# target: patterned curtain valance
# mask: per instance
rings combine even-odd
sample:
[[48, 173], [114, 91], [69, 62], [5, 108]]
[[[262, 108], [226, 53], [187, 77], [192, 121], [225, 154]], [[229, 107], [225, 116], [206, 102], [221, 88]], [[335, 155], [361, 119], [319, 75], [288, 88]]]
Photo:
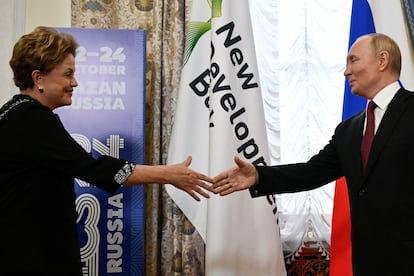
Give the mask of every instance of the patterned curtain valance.
[[410, 35], [412, 49], [413, 49], [414, 52], [414, 13], [413, 14], [414, 8], [414, 0], [401, 0], [402, 5], [403, 9]]

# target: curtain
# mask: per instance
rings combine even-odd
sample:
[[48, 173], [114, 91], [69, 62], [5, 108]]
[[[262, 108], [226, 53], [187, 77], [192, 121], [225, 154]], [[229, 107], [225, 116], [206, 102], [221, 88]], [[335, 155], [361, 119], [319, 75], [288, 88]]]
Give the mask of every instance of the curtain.
[[[188, 1], [182, 0], [156, 0], [152, 1], [138, 0], [124, 0], [120, 1], [110, 0], [93, 1], [79, 0], [72, 0], [71, 15], [72, 27], [93, 28], [142, 29], [147, 30], [146, 113], [146, 163], [152, 165], [165, 164], [179, 84], [179, 80], [184, 44], [185, 17], [188, 9]], [[146, 275], [204, 275], [204, 243], [199, 235], [180, 210], [170, 199], [162, 185], [147, 185], [146, 190], [145, 214], [146, 220], [145, 248], [146, 256], [145, 265]]]
[[[329, 140], [336, 126], [341, 120], [343, 93], [345, 80], [343, 74], [346, 61], [350, 14], [352, 1], [348, 0], [331, 1], [327, 0], [294, 0], [290, 1], [268, 0], [266, 1], [251, 1], [254, 33], [265, 110], [270, 153], [272, 165], [293, 163], [306, 161], [320, 150]], [[334, 185], [330, 184], [315, 190], [277, 196], [278, 215], [285, 258], [288, 263], [299, 255], [303, 247], [318, 247], [322, 255], [329, 258], [331, 225]]]

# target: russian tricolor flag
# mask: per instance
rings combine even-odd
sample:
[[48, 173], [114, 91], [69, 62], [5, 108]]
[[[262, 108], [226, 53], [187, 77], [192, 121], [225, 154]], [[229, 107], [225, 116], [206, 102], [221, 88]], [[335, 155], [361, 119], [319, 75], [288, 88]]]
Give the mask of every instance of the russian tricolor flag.
[[[398, 43], [401, 49], [403, 66], [401, 76], [402, 82], [407, 89], [413, 90], [414, 82], [412, 77], [414, 74], [413, 48], [409, 40], [408, 30], [404, 19], [403, 10], [399, 1], [363, 0], [353, 0], [350, 28], [349, 48], [359, 36], [377, 31], [388, 35]], [[331, 246], [330, 276], [352, 276], [352, 251], [350, 231], [351, 226], [347, 188], [345, 179], [341, 178], [336, 182], [332, 223]], [[345, 80], [345, 86], [342, 118], [345, 120], [352, 115], [364, 109], [366, 105], [366, 99], [352, 94], [350, 90], [349, 83]]]

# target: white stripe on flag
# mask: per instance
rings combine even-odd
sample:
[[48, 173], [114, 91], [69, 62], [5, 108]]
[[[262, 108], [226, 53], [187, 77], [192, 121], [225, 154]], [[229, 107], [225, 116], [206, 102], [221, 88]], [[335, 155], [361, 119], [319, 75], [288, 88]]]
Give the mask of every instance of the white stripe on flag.
[[[234, 165], [233, 157], [237, 154], [242, 158], [253, 163], [268, 162], [268, 155], [263, 106], [260, 90], [248, 4], [247, 0], [210, 1], [194, 0], [191, 12], [189, 33], [195, 43], [195, 47], [185, 47], [193, 50], [182, 71], [179, 95], [168, 157], [168, 164], [181, 162], [189, 155], [193, 156], [192, 168], [212, 176]], [[197, 202], [187, 195], [167, 184], [167, 191], [175, 202], [194, 225], [206, 243], [206, 275], [286, 275], [278, 227], [273, 210], [277, 207], [273, 197], [252, 199], [247, 191], [239, 192], [225, 197], [213, 196], [208, 200]], [[207, 3], [213, 2], [212, 9]], [[211, 73], [211, 84], [208, 74]], [[211, 28], [207, 33], [205, 28]], [[198, 36], [200, 40], [194, 41]]]
[[383, 33], [394, 39], [400, 48], [402, 56], [402, 61], [401, 82], [406, 89], [414, 91], [414, 52], [410, 40], [409, 32], [403, 12], [402, 3], [398, 1], [369, 0], [374, 19], [377, 34], [378, 33]]

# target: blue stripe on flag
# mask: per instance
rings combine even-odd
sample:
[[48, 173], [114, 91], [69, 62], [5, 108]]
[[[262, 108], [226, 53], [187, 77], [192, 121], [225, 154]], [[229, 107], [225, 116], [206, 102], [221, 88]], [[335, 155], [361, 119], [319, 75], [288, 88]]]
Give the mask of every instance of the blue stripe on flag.
[[[371, 9], [367, 0], [353, 0], [351, 19], [349, 39], [349, 49], [357, 38], [363, 35], [370, 33], [375, 33], [375, 29], [374, 22], [372, 14]], [[352, 94], [349, 83], [346, 79], [345, 82], [345, 86], [343, 108], [342, 119], [345, 119], [360, 111], [364, 109], [366, 105], [366, 99], [362, 97]]]

